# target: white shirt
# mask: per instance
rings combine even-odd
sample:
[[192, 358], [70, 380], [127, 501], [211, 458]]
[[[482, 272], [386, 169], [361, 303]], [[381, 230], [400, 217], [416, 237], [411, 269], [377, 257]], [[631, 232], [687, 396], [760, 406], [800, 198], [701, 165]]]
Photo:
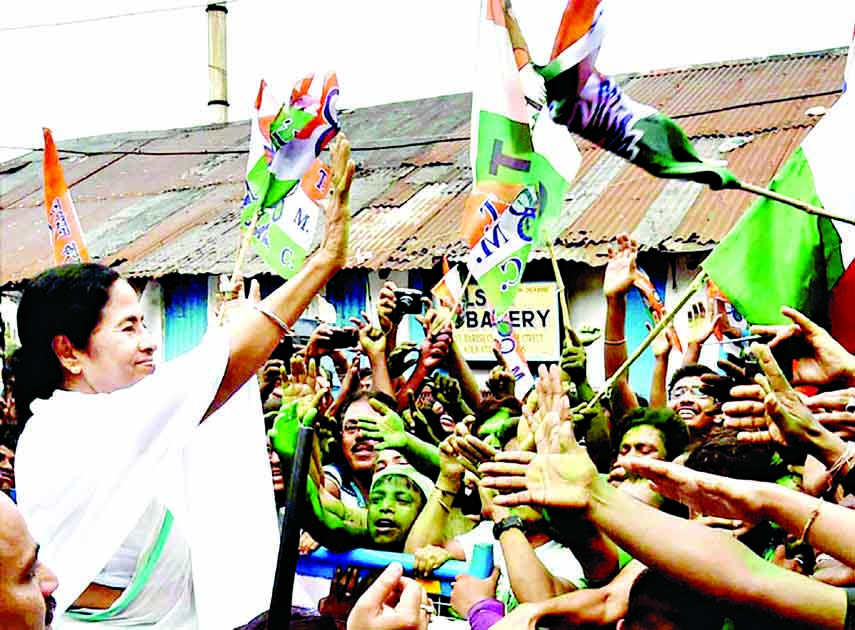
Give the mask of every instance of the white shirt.
[[[501, 543], [494, 538], [492, 532], [494, 522], [485, 520], [472, 530], [456, 538], [456, 542], [463, 548], [466, 561], [470, 561], [476, 544], [489, 544], [493, 545], [494, 566], [501, 571], [496, 590], [496, 598], [504, 603], [506, 607], [506, 614], [519, 604], [512, 591]], [[580, 564], [571, 551], [556, 541], [551, 540], [534, 549], [534, 553], [547, 569], [556, 577], [570, 582], [578, 588], [584, 588], [584, 572]]]

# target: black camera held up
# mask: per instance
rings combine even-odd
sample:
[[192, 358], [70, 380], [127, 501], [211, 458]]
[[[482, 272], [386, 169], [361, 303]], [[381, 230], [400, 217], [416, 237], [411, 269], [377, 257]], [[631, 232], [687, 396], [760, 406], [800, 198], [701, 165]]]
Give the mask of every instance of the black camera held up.
[[395, 313], [400, 316], [409, 314], [416, 315], [421, 314], [423, 307], [422, 300], [423, 294], [419, 289], [397, 288], [394, 290], [395, 300]]

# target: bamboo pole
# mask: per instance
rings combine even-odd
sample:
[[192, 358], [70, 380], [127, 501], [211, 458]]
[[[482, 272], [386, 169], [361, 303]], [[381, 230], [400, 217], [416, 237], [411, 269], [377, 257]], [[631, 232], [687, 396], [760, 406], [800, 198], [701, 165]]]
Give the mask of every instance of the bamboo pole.
[[549, 240], [548, 248], [553, 268], [558, 290], [563, 324], [565, 331], [565, 339], [572, 339], [571, 333], [572, 327], [569, 316], [570, 312], [565, 290], [556, 255], [554, 249], [553, 243]]
[[603, 387], [587, 404], [585, 409], [590, 409], [600, 401], [612, 388], [617, 381], [622, 377], [653, 341], [674, 319], [676, 315], [691, 299], [698, 290], [702, 288], [707, 278], [706, 271], [701, 271], [691, 283], [684, 294], [672, 310], [663, 317], [652, 329], [646, 338], [606, 382]]
[[835, 220], [850, 224], [855, 226], [855, 217], [843, 216], [794, 198], [780, 194], [771, 190], [759, 186], [739, 181], [739, 189], [782, 203], [792, 206], [810, 214]]
[[467, 267], [468, 272], [462, 285], [460, 295], [455, 298], [454, 302], [450, 305], [448, 316], [441, 321], [440, 325], [433, 328], [430, 332], [435, 333], [449, 325], [454, 319], [455, 314], [461, 298], [463, 297], [472, 278], [472, 271]]

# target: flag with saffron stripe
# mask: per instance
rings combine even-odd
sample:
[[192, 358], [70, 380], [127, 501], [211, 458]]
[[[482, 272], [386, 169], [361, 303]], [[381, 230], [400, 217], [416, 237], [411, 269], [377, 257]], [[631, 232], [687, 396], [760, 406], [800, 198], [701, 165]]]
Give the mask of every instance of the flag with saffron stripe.
[[485, 292], [497, 315], [501, 316], [512, 304], [531, 250], [544, 242], [547, 235], [554, 237], [565, 194], [581, 160], [575, 145], [567, 141], [565, 132], [545, 115], [534, 120], [528, 109], [520, 73], [531, 70], [529, 54], [503, 0], [482, 0], [475, 87], [473, 91], [471, 160], [474, 180], [473, 191], [465, 203], [461, 232], [470, 249], [467, 264], [474, 278]]
[[58, 265], [74, 263], [89, 262], [90, 258], [84, 239], [83, 231], [72, 199], [65, 180], [64, 174], [50, 129], [43, 127], [44, 143], [44, 189], [45, 207], [51, 244], [53, 264]]
[[676, 122], [651, 106], [637, 102], [626, 95], [614, 79], [598, 72], [595, 66], [605, 27], [601, 0], [569, 0], [563, 13], [549, 64], [537, 68], [545, 81], [547, 102], [552, 119], [571, 131], [642, 168], [657, 177], [686, 179], [707, 185], [713, 189], [738, 188], [739, 180], [725, 167], [701, 159], [686, 135]]
[[[829, 327], [832, 334], [852, 353], [855, 348], [855, 226], [804, 212], [765, 198], [759, 198], [703, 263], [704, 269], [723, 293], [752, 324], [789, 323], [780, 313], [780, 306], [786, 305], [799, 309], [817, 322]], [[855, 67], [855, 41], [850, 46], [844, 86], [848, 88], [818, 123], [779, 171], [770, 185], [771, 190], [800, 199], [847, 217], [855, 217], [855, 185], [846, 155], [855, 142]], [[786, 243], [770, 244], [770, 235], [786, 238]]]
[[338, 85], [335, 74], [328, 74], [321, 83], [311, 75], [302, 79], [294, 87], [287, 107], [279, 105], [271, 95], [266, 83], [262, 81], [257, 95], [252, 125], [242, 213], [243, 229], [253, 228], [251, 243], [261, 258], [277, 273], [284, 278], [290, 278], [302, 265], [311, 246], [322, 209], [319, 203], [329, 192], [330, 180], [329, 168], [317, 157], [339, 130], [337, 108]]

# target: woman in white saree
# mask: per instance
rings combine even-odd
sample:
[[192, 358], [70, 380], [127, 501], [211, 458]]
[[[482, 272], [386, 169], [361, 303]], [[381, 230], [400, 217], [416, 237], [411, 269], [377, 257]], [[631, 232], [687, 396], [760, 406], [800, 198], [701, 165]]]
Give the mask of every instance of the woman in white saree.
[[[153, 365], [154, 344], [144, 328], [140, 304], [132, 287], [109, 268], [94, 264], [61, 266], [38, 275], [24, 291], [18, 313], [21, 347], [15, 357], [18, 409], [31, 412], [19, 444], [16, 463], [19, 507], [42, 549], [42, 558], [58, 574], [57, 613], [65, 613], [53, 627], [140, 627], [183, 630], [229, 630], [257, 615], [269, 600], [276, 555], [276, 523], [258, 393], [243, 385], [252, 378], [313, 297], [345, 263], [349, 228], [349, 190], [354, 170], [347, 141], [341, 134], [332, 146], [332, 198], [326, 210], [326, 234], [320, 246], [293, 278], [258, 304], [234, 308], [223, 326], [209, 331], [199, 347], [161, 366]], [[230, 405], [257, 406], [255, 418], [226, 413]], [[231, 451], [253, 454], [245, 461], [230, 461]], [[245, 487], [251, 478], [265, 481]]]

